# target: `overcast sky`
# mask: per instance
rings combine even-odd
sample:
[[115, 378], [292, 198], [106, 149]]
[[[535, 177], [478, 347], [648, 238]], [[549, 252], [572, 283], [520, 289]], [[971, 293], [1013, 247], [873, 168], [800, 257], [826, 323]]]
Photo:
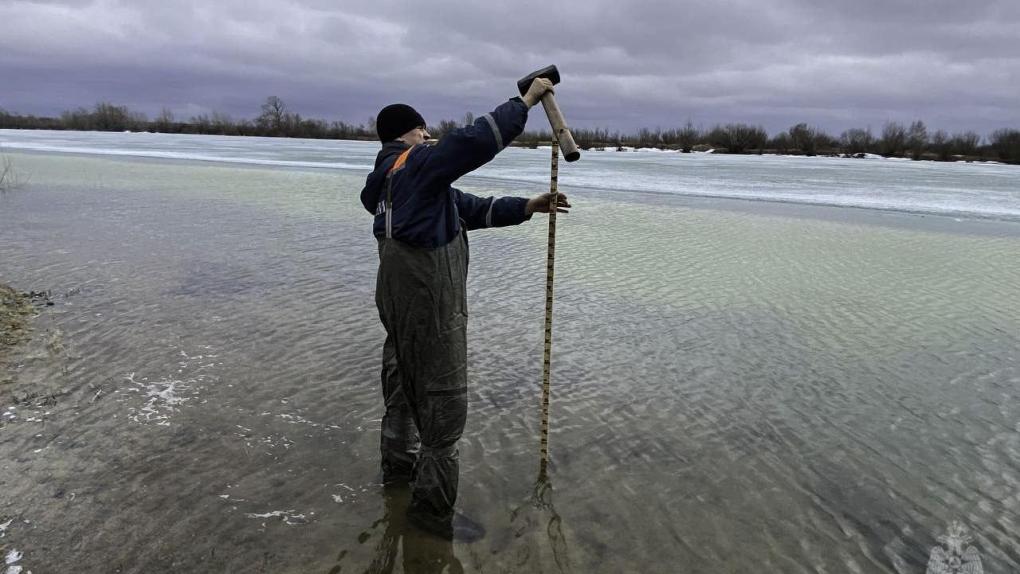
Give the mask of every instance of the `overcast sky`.
[[[180, 119], [216, 110], [238, 118], [255, 116], [266, 97], [274, 94], [301, 115], [363, 123], [385, 104], [399, 101], [416, 106], [429, 122], [486, 111], [515, 93], [517, 78], [553, 62], [564, 77], [557, 97], [570, 124], [624, 129], [677, 126], [689, 119], [702, 126], [737, 121], [764, 125], [771, 133], [802, 120], [837, 134], [845, 128], [871, 126], [877, 133], [885, 121], [923, 119], [932, 128], [986, 132], [999, 127], [1020, 127], [1020, 0], [817, 0], [628, 2], [624, 0], [401, 2], [386, 0], [129, 0], [0, 0], [0, 107], [13, 112], [54, 115], [62, 110], [106, 100], [154, 115], [166, 106]], [[543, 128], [544, 115], [535, 113], [528, 128]]]

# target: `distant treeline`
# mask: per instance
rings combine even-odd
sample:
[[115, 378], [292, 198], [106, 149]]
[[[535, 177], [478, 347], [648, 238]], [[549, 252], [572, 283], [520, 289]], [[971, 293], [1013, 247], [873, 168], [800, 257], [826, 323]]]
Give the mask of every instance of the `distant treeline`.
[[[653, 147], [685, 152], [714, 150], [718, 153], [767, 153], [858, 156], [865, 154], [935, 160], [996, 160], [1020, 164], [1020, 129], [998, 129], [986, 139], [971, 131], [950, 134], [942, 129], [930, 133], [923, 121], [917, 120], [908, 125], [888, 121], [876, 135], [870, 128], [847, 129], [836, 137], [803, 122], [770, 136], [762, 126], [739, 123], [721, 124], [705, 129], [688, 122], [680, 128], [654, 129], [642, 128], [634, 133], [611, 132], [607, 129], [573, 128], [572, 134], [581, 149], [615, 149]], [[102, 131], [141, 131], [171, 133], [368, 140], [376, 140], [374, 117], [362, 124], [306, 118], [289, 110], [280, 98], [273, 96], [266, 99], [256, 119], [234, 119], [222, 113], [202, 114], [180, 121], [166, 108], [154, 119], [125, 107], [102, 101], [90, 109], [82, 108], [63, 112], [59, 118], [13, 114], [0, 109], [0, 128]], [[526, 131], [516, 139], [515, 145], [534, 147], [552, 140], [550, 131]], [[451, 129], [474, 120], [468, 113], [462, 122], [444, 120], [429, 129], [437, 139]]]
[[[906, 126], [897, 122], [886, 122], [880, 134], [874, 134], [870, 128], [851, 128], [834, 137], [820, 129], [801, 123], [770, 136], [763, 127], [739, 123], [717, 125], [709, 129], [696, 128], [690, 121], [680, 128], [651, 130], [643, 127], [635, 134], [622, 134], [602, 129], [571, 129], [575, 140], [582, 149], [631, 148], [652, 147], [688, 152], [713, 150], [717, 153], [747, 154], [752, 153], [845, 156], [861, 156], [865, 154], [941, 161], [993, 159], [1013, 163], [1020, 163], [1020, 129], [998, 129], [985, 141], [977, 133], [970, 131], [950, 134], [941, 129], [930, 134], [924, 123], [919, 120]], [[527, 132], [515, 141], [525, 145], [535, 145], [551, 140], [550, 132]]]
[[254, 120], [233, 118], [223, 113], [201, 114], [180, 121], [170, 110], [165, 109], [154, 119], [149, 119], [145, 114], [106, 102], [100, 102], [90, 109], [82, 107], [64, 112], [58, 118], [11, 114], [0, 108], [0, 128], [19, 129], [40, 129], [120, 132], [125, 131], [164, 133], [309, 138], [316, 139], [357, 139], [372, 140], [377, 139], [373, 118], [368, 125], [355, 125], [340, 121], [327, 122], [319, 119], [305, 118], [299, 114], [288, 111], [284, 103], [279, 97], [268, 97], [261, 107], [261, 112]]

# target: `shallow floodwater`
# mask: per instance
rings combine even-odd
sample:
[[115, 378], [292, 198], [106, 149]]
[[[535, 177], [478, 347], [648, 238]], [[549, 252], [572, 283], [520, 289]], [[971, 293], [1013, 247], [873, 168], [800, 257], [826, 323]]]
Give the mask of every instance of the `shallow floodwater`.
[[[7, 356], [12, 383], [0, 383], [0, 552], [35, 572], [922, 572], [951, 521], [965, 525], [988, 573], [1020, 570], [1020, 222], [568, 189], [576, 209], [559, 224], [549, 481], [537, 482], [546, 228], [540, 217], [518, 228], [472, 232], [470, 291], [470, 414], [461, 450], [461, 509], [487, 526], [487, 537], [474, 545], [444, 545], [407, 529], [401, 517], [407, 493], [385, 493], [377, 483], [380, 398], [378, 374], [383, 336], [373, 302], [376, 256], [369, 218], [357, 200], [364, 174], [334, 170], [219, 165], [186, 161], [11, 153], [30, 181], [26, 188], [0, 196], [0, 281], [24, 290], [51, 291], [54, 305], [41, 311], [31, 343]], [[486, 194], [486, 180], [468, 180], [464, 190]], [[540, 185], [520, 183], [517, 194], [538, 193]]]

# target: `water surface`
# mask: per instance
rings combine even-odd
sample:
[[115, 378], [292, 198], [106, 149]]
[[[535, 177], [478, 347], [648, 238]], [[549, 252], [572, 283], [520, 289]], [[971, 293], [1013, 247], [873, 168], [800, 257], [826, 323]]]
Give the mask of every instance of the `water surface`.
[[[446, 546], [405, 529], [402, 493], [387, 497], [376, 482], [381, 404], [378, 372], [383, 335], [373, 303], [376, 255], [367, 215], [356, 199], [364, 173], [339, 169], [18, 152], [10, 155], [31, 179], [29, 187], [0, 197], [0, 280], [26, 290], [51, 290], [55, 304], [37, 319], [33, 342], [9, 358], [14, 382], [0, 388], [0, 526], [9, 521], [0, 549], [22, 551], [25, 570], [156, 572], [344, 572], [439, 571], [500, 572], [921, 572], [950, 520], [967, 525], [989, 573], [1020, 569], [1020, 225], [1007, 221], [625, 193], [567, 186], [576, 209], [561, 222], [558, 242], [550, 481], [536, 484], [546, 237], [543, 221], [471, 234], [470, 414], [463, 442], [460, 506], [489, 529], [482, 543]], [[541, 186], [495, 178], [464, 181], [467, 191], [532, 194]]]

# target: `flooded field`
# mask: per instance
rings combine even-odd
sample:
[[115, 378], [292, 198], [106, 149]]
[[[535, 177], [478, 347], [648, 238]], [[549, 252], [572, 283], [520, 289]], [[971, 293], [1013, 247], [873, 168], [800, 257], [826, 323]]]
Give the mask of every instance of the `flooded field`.
[[[53, 306], [41, 307], [29, 342], [7, 353], [0, 391], [0, 551], [29, 572], [865, 572], [921, 572], [953, 520], [965, 525], [988, 573], [1020, 569], [1020, 222], [568, 188], [575, 210], [559, 222], [550, 479], [537, 482], [546, 228], [540, 217], [519, 228], [473, 232], [471, 239], [468, 424], [461, 446], [461, 509], [487, 526], [487, 538], [471, 545], [437, 543], [404, 525], [405, 492], [384, 492], [377, 480], [381, 395], [378, 375], [383, 337], [373, 299], [377, 258], [369, 217], [356, 198], [364, 177], [358, 171], [20, 152], [9, 154], [31, 179], [26, 188], [0, 196], [0, 281], [23, 291], [49, 291]], [[468, 180], [466, 192], [533, 195], [542, 185]]]

